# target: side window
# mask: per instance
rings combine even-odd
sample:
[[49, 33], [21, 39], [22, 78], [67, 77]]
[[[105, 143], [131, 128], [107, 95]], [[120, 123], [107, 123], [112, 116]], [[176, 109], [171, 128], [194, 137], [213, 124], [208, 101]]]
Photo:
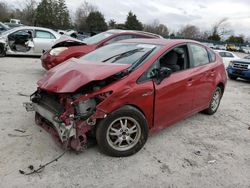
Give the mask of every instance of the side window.
[[219, 55], [222, 57], [226, 57], [225, 52], [219, 52]]
[[141, 82], [152, 79], [156, 73], [157, 72], [156, 70], [162, 67], [165, 67], [171, 69], [173, 73], [176, 72], [184, 70], [189, 68], [189, 61], [188, 50], [187, 45], [182, 45], [172, 49], [159, 58], [156, 62], [154, 62], [148, 70], [140, 77], [139, 82]]
[[231, 53], [227, 52], [225, 52], [225, 57], [234, 57]]
[[33, 31], [31, 30], [19, 30], [13, 33], [8, 36], [9, 40], [27, 40], [32, 39], [33, 35], [32, 37]]
[[133, 37], [133, 35], [121, 35], [117, 36], [109, 40], [105, 43], [105, 45], [108, 44], [113, 43], [117, 41], [128, 39], [134, 38]]
[[156, 38], [154, 37], [143, 35], [132, 35], [133, 38]]
[[203, 47], [195, 44], [190, 44], [190, 48], [193, 59], [193, 66], [195, 67], [197, 66], [206, 64], [210, 62], [209, 59], [207, 50]]
[[46, 31], [36, 30], [35, 34], [35, 38], [50, 39], [55, 39], [55, 36], [49, 32]]

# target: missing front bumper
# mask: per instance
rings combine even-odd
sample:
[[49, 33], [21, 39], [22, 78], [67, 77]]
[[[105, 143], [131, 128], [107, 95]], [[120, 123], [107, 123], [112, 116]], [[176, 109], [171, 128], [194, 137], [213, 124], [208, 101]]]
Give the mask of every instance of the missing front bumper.
[[38, 104], [34, 103], [27, 102], [23, 104], [27, 112], [28, 111], [34, 111], [37, 113], [46, 120], [50, 122], [50, 123], [56, 131], [62, 143], [68, 140], [69, 138], [77, 136], [76, 135], [76, 131], [74, 121], [70, 121], [70, 124], [66, 126], [65, 123], [61, 122], [58, 121], [58, 116], [54, 113], [48, 110], [44, 107]]

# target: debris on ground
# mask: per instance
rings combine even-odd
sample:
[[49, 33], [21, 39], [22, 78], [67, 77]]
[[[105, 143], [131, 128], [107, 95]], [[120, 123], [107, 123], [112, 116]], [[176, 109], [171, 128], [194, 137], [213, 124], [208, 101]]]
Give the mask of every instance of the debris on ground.
[[8, 136], [13, 137], [27, 137], [32, 135], [30, 134], [24, 135], [20, 135], [14, 134], [9, 133]]
[[208, 161], [208, 164], [212, 164], [216, 162], [216, 160], [212, 160]]
[[29, 97], [31, 96], [29, 94], [25, 94], [20, 92], [16, 93], [20, 96]]
[[21, 132], [21, 133], [25, 133], [27, 131], [20, 129], [14, 129], [14, 131]]
[[202, 156], [201, 151], [197, 150], [199, 151], [195, 151], [194, 154], [200, 156]]
[[51, 161], [46, 163], [43, 165], [39, 165], [39, 166], [36, 170], [33, 165], [30, 165], [28, 166], [29, 172], [25, 172], [24, 170], [19, 170], [19, 173], [25, 175], [31, 175], [37, 173], [41, 173], [44, 169], [45, 167], [54, 162], [58, 161], [58, 159], [59, 159], [65, 154], [67, 150], [64, 151], [64, 152], [57, 157], [52, 160]]

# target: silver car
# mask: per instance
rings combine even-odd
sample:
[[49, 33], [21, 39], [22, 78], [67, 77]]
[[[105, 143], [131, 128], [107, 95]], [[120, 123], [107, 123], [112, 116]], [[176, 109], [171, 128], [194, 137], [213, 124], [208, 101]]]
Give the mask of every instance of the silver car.
[[23, 26], [21, 27], [14, 28], [12, 29], [4, 32], [0, 34], [0, 56], [11, 55], [33, 55], [38, 56], [42, 55], [43, 51], [49, 50], [56, 40], [60, 38], [61, 36], [60, 34], [53, 30], [45, 28], [39, 27]]

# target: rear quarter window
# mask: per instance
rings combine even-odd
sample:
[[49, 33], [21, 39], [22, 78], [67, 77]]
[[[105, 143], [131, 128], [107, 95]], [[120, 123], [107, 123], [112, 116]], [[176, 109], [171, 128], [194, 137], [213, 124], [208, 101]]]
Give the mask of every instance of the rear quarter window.
[[212, 50], [208, 49], [207, 49], [210, 63], [211, 62], [215, 62], [216, 60], [216, 55]]

